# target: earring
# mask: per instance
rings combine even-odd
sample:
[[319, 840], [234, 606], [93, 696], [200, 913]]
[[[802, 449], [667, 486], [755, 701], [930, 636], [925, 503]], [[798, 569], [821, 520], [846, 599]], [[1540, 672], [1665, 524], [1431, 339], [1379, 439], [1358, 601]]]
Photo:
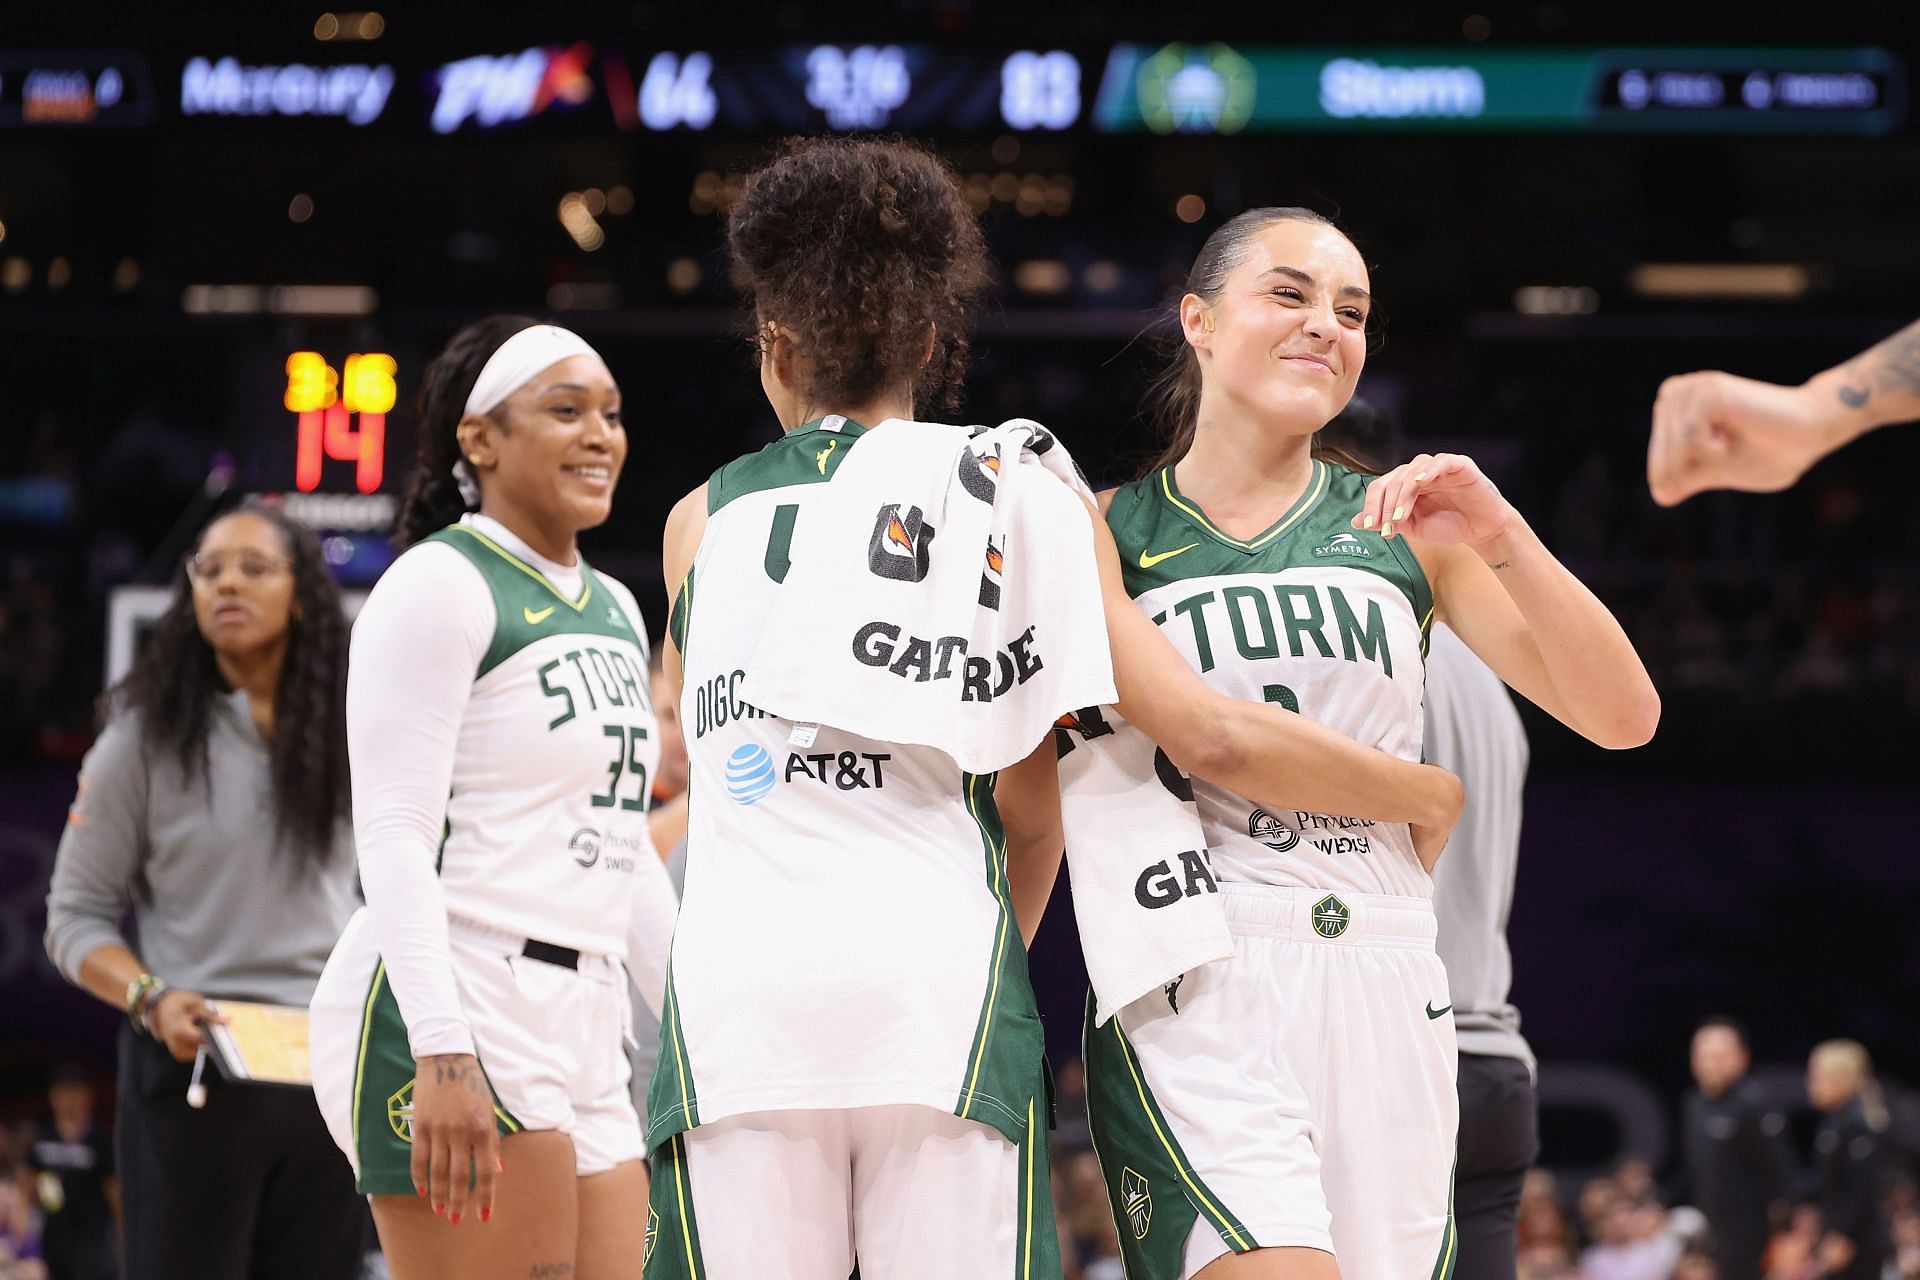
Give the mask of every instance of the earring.
[[468, 461], [476, 466], [479, 465], [481, 460], [479, 454], [470, 454], [468, 457]]

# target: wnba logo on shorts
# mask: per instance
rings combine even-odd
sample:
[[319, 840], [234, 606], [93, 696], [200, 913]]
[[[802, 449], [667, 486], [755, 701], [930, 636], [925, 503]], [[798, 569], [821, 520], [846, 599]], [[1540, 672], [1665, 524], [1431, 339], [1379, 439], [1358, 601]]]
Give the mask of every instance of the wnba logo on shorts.
[[753, 805], [770, 793], [775, 785], [775, 769], [770, 755], [761, 745], [749, 743], [735, 749], [729, 757], [725, 772], [728, 793], [734, 801], [743, 805]]
[[1136, 1240], [1143, 1240], [1149, 1232], [1152, 1212], [1152, 1203], [1148, 1180], [1128, 1166], [1122, 1172], [1120, 1187], [1122, 1205], [1127, 1217], [1128, 1224]]

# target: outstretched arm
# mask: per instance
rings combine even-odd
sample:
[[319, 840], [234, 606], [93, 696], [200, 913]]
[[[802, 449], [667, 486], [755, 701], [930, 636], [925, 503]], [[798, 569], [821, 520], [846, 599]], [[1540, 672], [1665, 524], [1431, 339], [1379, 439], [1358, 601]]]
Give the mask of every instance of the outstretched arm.
[[1671, 507], [1700, 492], [1717, 489], [1770, 493], [1788, 488], [1819, 460], [1868, 431], [1887, 425], [1920, 419], [1920, 322], [1916, 322], [1848, 361], [1821, 373], [1797, 387], [1782, 386], [1715, 371], [1694, 372], [1669, 378], [1661, 384], [1654, 406], [1647, 475], [1652, 495], [1659, 504]]

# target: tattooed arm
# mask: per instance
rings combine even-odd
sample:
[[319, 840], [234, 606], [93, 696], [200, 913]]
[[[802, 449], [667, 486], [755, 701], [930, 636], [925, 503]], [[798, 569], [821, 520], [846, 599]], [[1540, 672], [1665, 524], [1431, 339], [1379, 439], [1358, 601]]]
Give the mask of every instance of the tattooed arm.
[[1877, 427], [1920, 419], [1920, 322], [1916, 322], [1843, 364], [1814, 376], [1799, 387], [1784, 387], [1717, 372], [1690, 373], [1665, 380], [1654, 405], [1648, 464], [1649, 485], [1656, 501], [1669, 507], [1711, 488], [1773, 493], [1792, 486], [1817, 460]]

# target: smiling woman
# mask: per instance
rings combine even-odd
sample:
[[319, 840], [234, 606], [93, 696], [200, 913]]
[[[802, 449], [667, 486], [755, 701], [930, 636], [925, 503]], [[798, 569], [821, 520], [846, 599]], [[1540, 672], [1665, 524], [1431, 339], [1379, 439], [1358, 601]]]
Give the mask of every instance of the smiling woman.
[[328, 1123], [370, 1198], [389, 1266], [401, 1280], [573, 1273], [638, 1274], [644, 1245], [646, 1176], [623, 1039], [627, 972], [657, 1013], [676, 898], [649, 840], [645, 813], [658, 747], [642, 618], [627, 588], [591, 569], [577, 552], [576, 534], [606, 521], [627, 450], [618, 385], [594, 348], [566, 329], [500, 316], [463, 329], [429, 370], [422, 399], [419, 460], [399, 527], [409, 548], [374, 588], [355, 626], [346, 706], [365, 907], [341, 935], [313, 1001], [314, 1085]]

